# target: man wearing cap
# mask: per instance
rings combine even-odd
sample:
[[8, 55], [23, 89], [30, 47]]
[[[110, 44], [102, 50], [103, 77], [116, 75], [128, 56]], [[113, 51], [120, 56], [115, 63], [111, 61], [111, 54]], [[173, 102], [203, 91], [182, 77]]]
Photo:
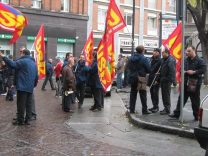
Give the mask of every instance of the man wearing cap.
[[159, 100], [159, 86], [160, 88], [159, 79], [159, 75], [158, 75], [161, 65], [160, 50], [159, 48], [155, 48], [153, 51], [153, 54], [150, 61], [151, 63], [151, 71], [149, 75], [148, 84], [147, 84], [150, 88], [151, 99], [152, 101], [153, 107], [148, 110], [152, 112], [153, 113], [155, 113], [159, 111], [159, 106], [158, 108]]
[[[20, 125], [29, 124], [30, 116], [31, 118], [32, 104], [32, 96], [34, 87], [37, 85], [38, 79], [38, 74], [37, 69], [34, 58], [33, 59], [30, 55], [30, 51], [26, 49], [24, 49], [20, 51], [20, 53], [21, 57], [15, 61], [13, 61], [3, 56], [3, 55], [0, 51], [0, 58], [2, 57], [6, 64], [16, 70], [16, 77], [15, 81], [17, 93], [17, 120], [12, 124], [16, 125]], [[26, 111], [26, 116], [25, 113], [25, 109]]]

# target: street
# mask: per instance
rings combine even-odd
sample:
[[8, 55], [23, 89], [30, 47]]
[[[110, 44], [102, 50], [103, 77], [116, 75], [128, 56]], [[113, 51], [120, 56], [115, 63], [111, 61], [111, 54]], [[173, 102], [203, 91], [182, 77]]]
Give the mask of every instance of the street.
[[86, 98], [83, 107], [79, 111], [76, 107], [74, 113], [64, 113], [61, 109], [61, 99], [54, 96], [55, 92], [48, 89], [44, 92], [40, 90], [41, 82], [35, 91], [36, 109], [38, 115], [36, 121], [32, 121], [30, 126], [12, 126], [12, 120], [15, 116], [16, 110], [16, 100], [13, 102], [6, 102], [4, 96], [0, 96], [0, 156], [20, 156], [25, 155], [44, 156], [48, 155], [61, 156], [66, 156], [70, 155], [75, 156], [86, 156], [90, 155], [99, 156], [156, 156], [204, 156], [204, 150], [200, 148], [196, 140], [179, 137], [175, 135], [171, 135], [153, 131], [138, 128], [131, 125], [125, 115], [124, 106], [120, 97], [117, 93], [112, 92], [112, 97], [105, 97], [105, 108], [100, 112], [91, 112], [89, 109], [93, 102], [93, 98]]

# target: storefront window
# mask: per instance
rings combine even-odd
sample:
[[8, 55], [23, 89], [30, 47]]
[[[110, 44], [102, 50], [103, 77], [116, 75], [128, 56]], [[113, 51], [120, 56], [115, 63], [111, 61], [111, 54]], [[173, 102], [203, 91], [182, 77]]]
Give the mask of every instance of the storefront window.
[[70, 52], [73, 53], [73, 44], [65, 43], [57, 43], [57, 56], [61, 58], [63, 60], [64, 60], [66, 53]]

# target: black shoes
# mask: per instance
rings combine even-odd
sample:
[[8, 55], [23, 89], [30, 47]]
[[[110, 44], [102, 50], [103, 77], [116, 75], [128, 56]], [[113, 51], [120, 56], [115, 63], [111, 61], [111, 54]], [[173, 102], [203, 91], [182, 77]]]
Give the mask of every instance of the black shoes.
[[43, 91], [46, 91], [46, 89], [44, 88], [40, 89]]
[[159, 110], [158, 106], [157, 108], [155, 107], [151, 107], [153, 108], [147, 109], [153, 113], [155, 113], [159, 111]]
[[164, 110], [160, 111], [160, 115], [166, 115], [170, 114], [170, 111], [167, 111], [166, 109], [162, 109]]
[[171, 119], [172, 118], [178, 119], [179, 117], [179, 115], [177, 115], [173, 113], [168, 115]]
[[144, 111], [141, 112], [143, 113], [141, 114], [146, 115], [153, 113], [148, 110]]
[[15, 121], [11, 123], [16, 126], [18, 126], [16, 125], [20, 126], [24, 125], [24, 122], [19, 122], [21, 121], [13, 120]]

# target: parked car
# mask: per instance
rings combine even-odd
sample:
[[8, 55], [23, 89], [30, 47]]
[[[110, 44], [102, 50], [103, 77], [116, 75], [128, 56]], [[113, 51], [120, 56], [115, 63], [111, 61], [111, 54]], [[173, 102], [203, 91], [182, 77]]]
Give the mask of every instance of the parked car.
[[199, 115], [199, 126], [194, 129], [194, 133], [201, 147], [206, 150], [205, 156], [208, 156], [208, 94], [202, 101], [200, 106]]

